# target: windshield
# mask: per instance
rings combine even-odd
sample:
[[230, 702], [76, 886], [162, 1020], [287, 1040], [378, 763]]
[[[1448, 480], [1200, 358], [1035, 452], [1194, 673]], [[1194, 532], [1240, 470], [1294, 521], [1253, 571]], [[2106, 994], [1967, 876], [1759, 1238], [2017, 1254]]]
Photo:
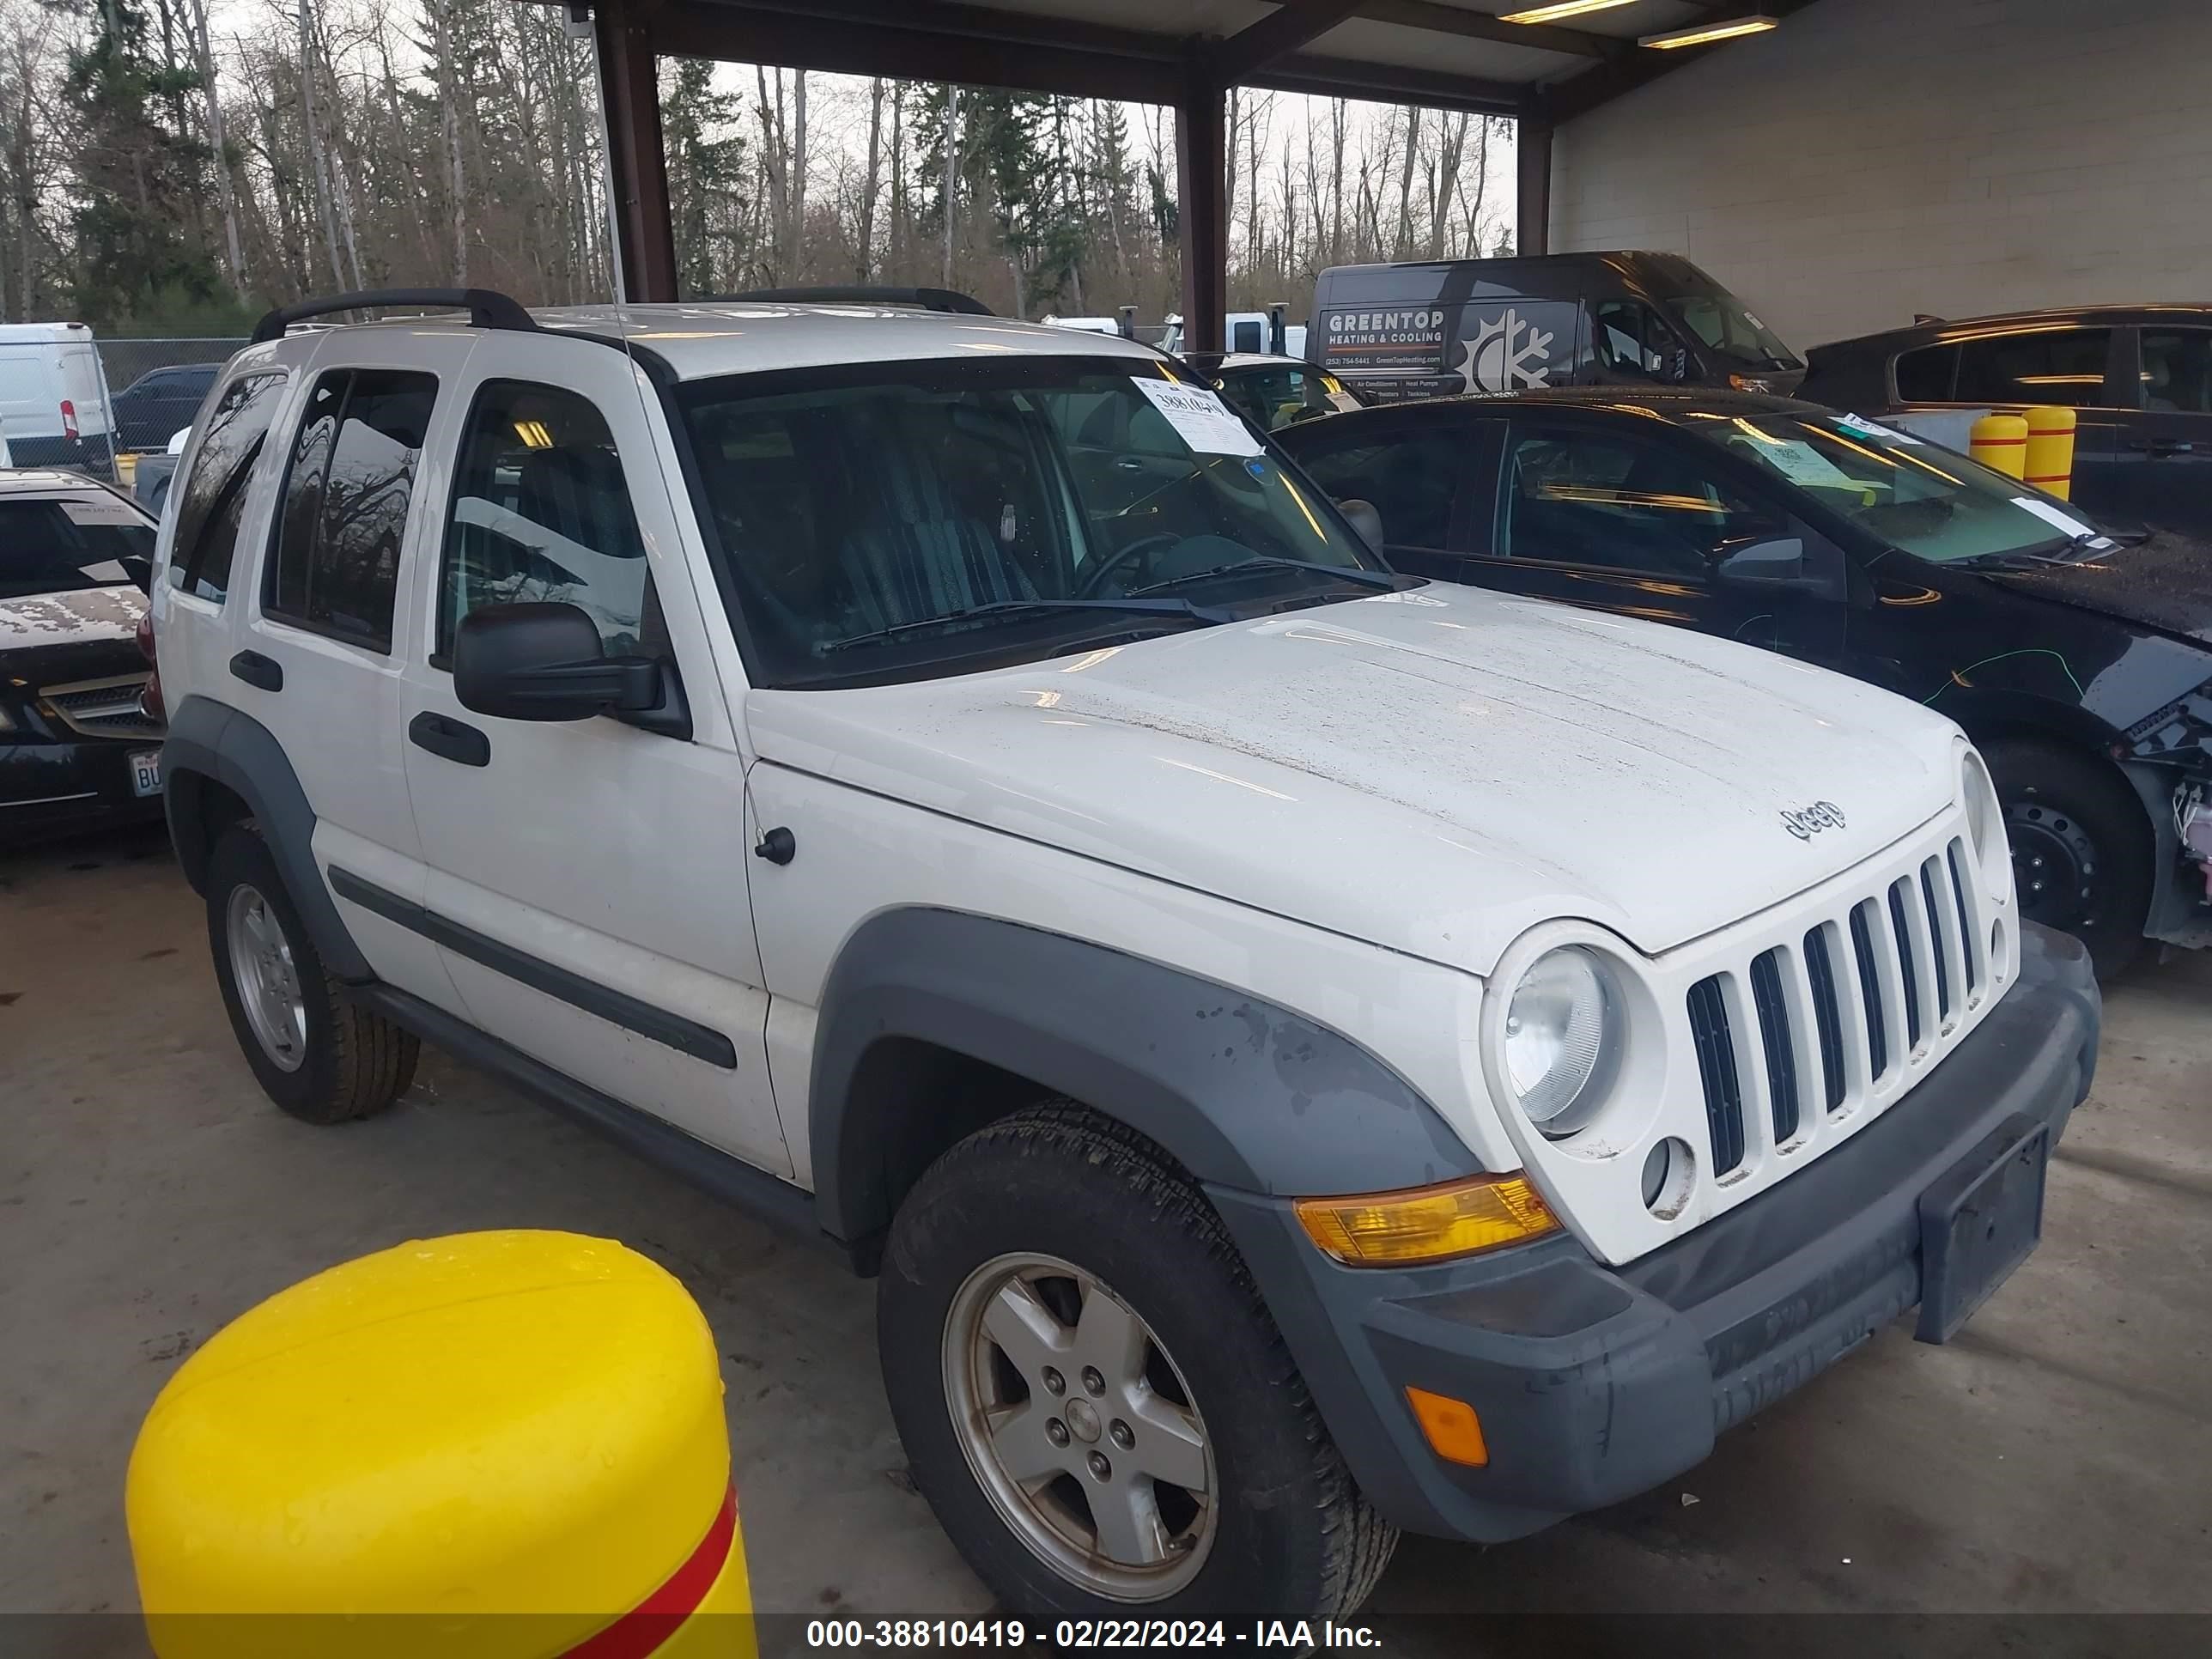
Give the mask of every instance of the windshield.
[[84, 497], [0, 500], [0, 600], [129, 584], [133, 578], [124, 560], [151, 560], [155, 532], [130, 504], [114, 496], [88, 493]]
[[1662, 301], [1675, 319], [1710, 349], [1721, 356], [1756, 368], [1790, 371], [1804, 367], [1801, 360], [1731, 293], [1717, 289], [1675, 295]]
[[2111, 546], [2079, 512], [2011, 478], [1905, 434], [1852, 416], [1808, 412], [1731, 417], [1708, 414], [1688, 422], [1702, 436], [1755, 462], [1789, 483], [1806, 490], [1885, 543], [1937, 563], [2002, 555], [2062, 553], [2085, 537], [2089, 548]]
[[942, 362], [723, 378], [686, 386], [678, 394], [697, 464], [702, 507], [723, 545], [757, 684], [794, 685], [912, 678], [1050, 654], [1114, 634], [1180, 629], [1224, 619], [1224, 606], [1273, 608], [1356, 597], [1382, 568], [1322, 499], [1209, 390], [1171, 379], [1164, 367], [1127, 360], [1050, 357], [1014, 362]]

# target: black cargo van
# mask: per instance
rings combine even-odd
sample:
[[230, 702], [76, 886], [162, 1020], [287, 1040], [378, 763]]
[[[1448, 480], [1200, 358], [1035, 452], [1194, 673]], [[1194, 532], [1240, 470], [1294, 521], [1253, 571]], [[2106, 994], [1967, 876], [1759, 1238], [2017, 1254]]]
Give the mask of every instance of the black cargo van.
[[1337, 266], [1321, 272], [1305, 349], [1308, 359], [1349, 383], [1364, 402], [1578, 385], [1690, 385], [1783, 393], [1796, 387], [1805, 366], [1742, 302], [1686, 258], [1666, 252], [1621, 251], [1488, 259]]

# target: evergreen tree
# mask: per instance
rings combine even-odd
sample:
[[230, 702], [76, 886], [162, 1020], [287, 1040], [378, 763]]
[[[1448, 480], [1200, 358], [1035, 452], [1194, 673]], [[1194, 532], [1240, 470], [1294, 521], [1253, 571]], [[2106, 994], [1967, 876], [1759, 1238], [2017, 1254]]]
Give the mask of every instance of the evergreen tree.
[[745, 205], [739, 191], [745, 177], [744, 139], [734, 128], [742, 116], [743, 100], [736, 95], [714, 90], [711, 62], [681, 58], [662, 70], [662, 113], [679, 294], [702, 295], [744, 286], [743, 275], [736, 268], [734, 230]]
[[207, 149], [187, 124], [185, 100], [201, 85], [198, 70], [176, 56], [173, 30], [167, 57], [154, 55], [145, 12], [137, 0], [69, 0], [64, 8], [83, 15], [88, 31], [82, 45], [70, 54], [61, 90], [76, 128], [71, 159], [78, 192], [72, 219], [76, 240], [74, 302], [82, 318], [104, 328], [157, 315], [177, 306], [204, 307], [216, 301], [225, 285], [206, 242], [202, 209], [209, 187]]

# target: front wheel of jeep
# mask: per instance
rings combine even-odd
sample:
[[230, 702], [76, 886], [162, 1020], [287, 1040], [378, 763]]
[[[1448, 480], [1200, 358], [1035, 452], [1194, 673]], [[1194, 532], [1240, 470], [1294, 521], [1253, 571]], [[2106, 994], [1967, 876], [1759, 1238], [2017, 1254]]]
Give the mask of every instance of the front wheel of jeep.
[[990, 1125], [951, 1148], [925, 1173], [896, 1216], [878, 1285], [878, 1328], [887, 1393], [919, 1486], [957, 1548], [1010, 1610], [1027, 1619], [1328, 1617], [1348, 1614], [1372, 1591], [1397, 1536], [1358, 1491], [1234, 1245], [1201, 1194], [1141, 1137], [1069, 1103], [1054, 1103]]

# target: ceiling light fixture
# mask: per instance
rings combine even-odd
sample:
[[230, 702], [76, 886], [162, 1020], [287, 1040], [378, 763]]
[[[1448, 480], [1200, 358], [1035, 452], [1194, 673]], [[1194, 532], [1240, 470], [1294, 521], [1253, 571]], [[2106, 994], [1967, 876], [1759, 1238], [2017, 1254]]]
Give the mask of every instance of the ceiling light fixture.
[[1771, 30], [1778, 26], [1777, 18], [1760, 14], [1641, 37], [1638, 43], [1643, 47], [1667, 50], [1698, 46]]
[[1516, 24], [1538, 24], [1547, 23], [1631, 3], [1632, 0], [1553, 0], [1553, 3], [1546, 3], [1501, 16], [1499, 21]]

